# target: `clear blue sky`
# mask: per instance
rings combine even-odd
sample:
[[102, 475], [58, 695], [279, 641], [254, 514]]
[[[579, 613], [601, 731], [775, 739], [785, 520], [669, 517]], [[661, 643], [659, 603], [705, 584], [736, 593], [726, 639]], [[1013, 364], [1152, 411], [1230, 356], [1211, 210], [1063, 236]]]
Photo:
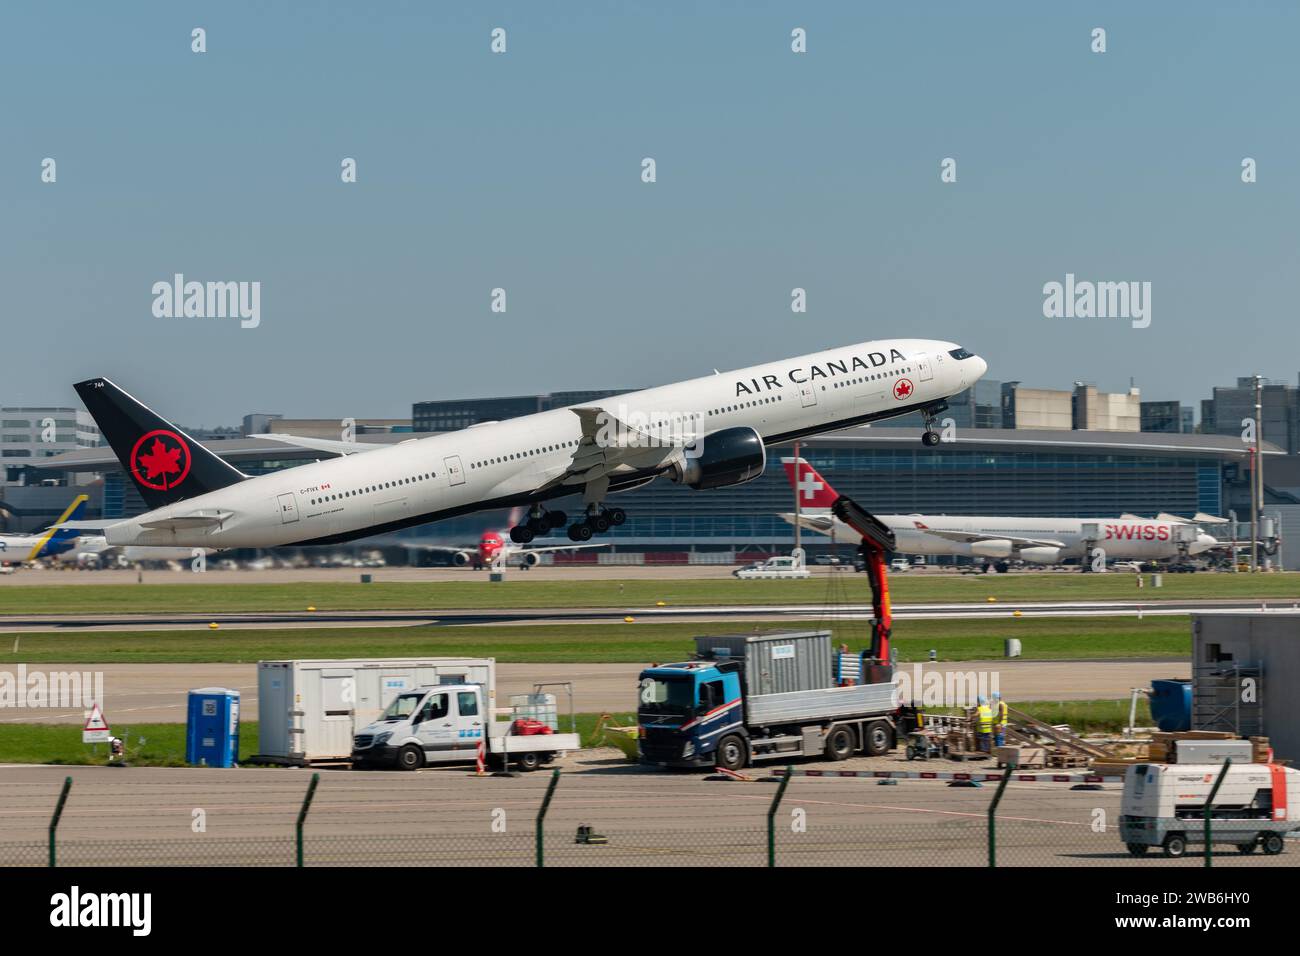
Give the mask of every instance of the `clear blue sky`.
[[[250, 410], [326, 416], [407, 416], [413, 399], [649, 385], [874, 337], [921, 335], [955, 339], [989, 359], [990, 377], [1060, 388], [1079, 378], [1116, 390], [1135, 378], [1146, 398], [1194, 401], [1245, 373], [1295, 381], [1300, 359], [1295, 273], [1300, 251], [1300, 5], [1292, 3], [472, 3], [95, 3], [0, 6], [0, 82], [6, 92], [0, 168], [0, 275], [4, 290], [0, 404], [73, 402], [72, 381], [106, 374], [171, 418], [194, 424], [230, 424]], [[150, 287], [178, 271], [196, 280], [260, 280], [262, 327], [243, 331], [234, 320], [155, 319]], [[1042, 317], [1042, 285], [1065, 277], [1152, 282], [1153, 325]], [[790, 53], [790, 29], [807, 28], [809, 53]], [[791, 314], [790, 289], [808, 289], [809, 313]], [[489, 53], [489, 31], [508, 30], [508, 54]], [[1242, 157], [1258, 160], [1259, 183], [1240, 183]], [[340, 183], [342, 158], [357, 158], [359, 183]], [[939, 161], [957, 159], [958, 183], [940, 184]], [[489, 312], [490, 289], [507, 289], [508, 313]], [[207, 29], [208, 53], [190, 53], [192, 27]], [[1108, 53], [1090, 52], [1090, 29], [1107, 29]], [[58, 161], [56, 185], [38, 181], [45, 156]], [[658, 161], [658, 183], [639, 181], [644, 156]]]

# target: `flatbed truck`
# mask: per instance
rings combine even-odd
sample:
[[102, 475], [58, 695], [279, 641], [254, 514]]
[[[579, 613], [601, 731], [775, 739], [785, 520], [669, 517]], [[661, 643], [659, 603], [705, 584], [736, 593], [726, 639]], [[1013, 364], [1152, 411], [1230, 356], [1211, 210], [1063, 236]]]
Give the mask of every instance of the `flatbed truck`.
[[758, 761], [818, 756], [840, 761], [858, 753], [880, 756], [896, 745], [900, 715], [889, 645], [892, 625], [885, 559], [896, 543], [889, 528], [842, 495], [831, 509], [863, 536], [859, 551], [871, 581], [874, 619], [870, 649], [857, 656], [835, 653], [830, 631], [697, 638], [693, 660], [647, 668], [639, 675], [638, 733], [641, 762], [672, 767], [719, 767], [733, 772]]

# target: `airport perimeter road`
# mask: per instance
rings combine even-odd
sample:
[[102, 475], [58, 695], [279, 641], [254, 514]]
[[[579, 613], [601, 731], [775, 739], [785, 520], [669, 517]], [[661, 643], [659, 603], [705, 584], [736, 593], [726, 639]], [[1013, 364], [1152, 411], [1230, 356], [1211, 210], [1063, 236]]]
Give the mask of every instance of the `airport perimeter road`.
[[[31, 665], [29, 671], [73, 670], [104, 674], [105, 711], [116, 728], [134, 723], [185, 722], [186, 692], [193, 687], [221, 686], [240, 690], [242, 719], [258, 719], [256, 664], [120, 664], [78, 665]], [[997, 676], [997, 686], [1010, 702], [1127, 698], [1133, 686], [1147, 686], [1153, 678], [1189, 678], [1191, 665], [1184, 660], [1044, 661], [1000, 660], [900, 666], [910, 680], [918, 665], [927, 671]], [[536, 682], [572, 681], [574, 685], [574, 707], [577, 712], [607, 712], [627, 714], [634, 710], [637, 673], [645, 664], [497, 664], [499, 700], [504, 701], [511, 695], [531, 692]], [[0, 727], [7, 723], [77, 723], [85, 720], [82, 709], [66, 710], [7, 708], [0, 710]], [[548, 688], [559, 695], [562, 710], [568, 707], [558, 688]]]
[[[0, 864], [42, 864], [50, 811], [65, 775], [75, 780], [59, 831], [61, 865], [174, 863], [291, 865], [294, 822], [311, 773], [300, 770], [241, 770], [0, 767]], [[550, 773], [478, 778], [460, 768], [411, 773], [323, 771], [304, 833], [307, 864], [530, 865], [533, 861], [533, 825]], [[639, 769], [595, 751], [581, 759], [567, 758], [547, 820], [546, 854], [550, 865], [762, 865], [766, 860], [765, 817], [777, 786], [769, 782], [716, 782], [701, 774]], [[994, 787], [952, 788], [935, 781], [903, 780], [890, 787], [869, 779], [793, 779], [777, 816], [777, 862], [802, 865], [985, 865], [985, 815]], [[1100, 791], [1070, 791], [1067, 783], [1010, 783], [998, 819], [999, 862], [1007, 866], [1135, 865], [1148, 867], [1201, 866], [1201, 859], [1129, 858], [1113, 828], [1119, 808], [1119, 787], [1108, 784]], [[1278, 857], [1221, 855], [1217, 865], [1291, 865], [1300, 859], [1300, 848], [1290, 848]], [[580, 824], [608, 837], [608, 846], [576, 845], [573, 838]]]

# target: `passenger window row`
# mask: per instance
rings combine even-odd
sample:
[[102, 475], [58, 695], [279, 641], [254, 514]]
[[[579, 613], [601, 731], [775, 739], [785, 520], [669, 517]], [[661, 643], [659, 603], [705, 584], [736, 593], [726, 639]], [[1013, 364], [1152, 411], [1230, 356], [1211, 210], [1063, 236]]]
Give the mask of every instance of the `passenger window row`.
[[728, 413], [750, 407], [754, 407], [761, 404], [770, 404], [783, 400], [783, 396], [778, 395], [776, 396], [769, 396], [736, 404], [736, 405], [725, 406], [708, 411], [707, 416], [713, 416]]
[[430, 472], [364, 487], [359, 489], [335, 492], [310, 500], [312, 506], [349, 498], [357, 497], [364, 494], [370, 494], [378, 491], [397, 487], [431, 479], [437, 476], [435, 472]]
[[891, 377], [896, 377], [903, 374], [909, 374], [913, 371], [909, 368], [904, 368], [884, 373], [877, 373], [839, 382], [833, 383], [833, 388], [839, 388], [868, 381], [873, 381]]
[[548, 445], [470, 463], [470, 469], [477, 469], [500, 463], [532, 457], [540, 454], [549, 453], [580, 445], [580, 440], [574, 440], [565, 443]]

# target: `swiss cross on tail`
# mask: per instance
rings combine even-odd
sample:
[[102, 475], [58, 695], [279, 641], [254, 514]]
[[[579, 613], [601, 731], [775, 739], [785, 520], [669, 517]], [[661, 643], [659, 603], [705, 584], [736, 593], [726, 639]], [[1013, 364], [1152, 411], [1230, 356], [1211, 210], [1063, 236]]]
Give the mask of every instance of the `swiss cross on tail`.
[[147, 487], [159, 490], [168, 490], [180, 484], [189, 473], [192, 461], [189, 446], [176, 432], [165, 429], [157, 429], [147, 433], [137, 440], [130, 454], [130, 466], [135, 479]]
[[829, 508], [839, 496], [825, 479], [804, 459], [783, 458], [782, 463], [789, 481], [798, 492], [800, 505], [804, 508]]

